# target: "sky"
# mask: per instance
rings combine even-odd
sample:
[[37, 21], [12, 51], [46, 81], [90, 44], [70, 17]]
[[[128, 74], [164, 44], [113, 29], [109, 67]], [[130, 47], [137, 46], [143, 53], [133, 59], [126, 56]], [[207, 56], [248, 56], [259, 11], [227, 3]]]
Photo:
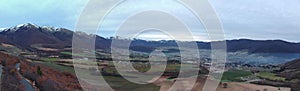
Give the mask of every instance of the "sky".
[[[222, 23], [224, 30], [226, 39], [238, 39], [243, 38], [263, 40], [268, 40], [279, 39], [294, 42], [300, 42], [300, 17], [300, 0], [209, 0], [210, 4], [214, 8]], [[166, 14], [170, 14], [177, 18], [189, 28], [194, 38], [199, 41], [210, 41], [209, 37], [205, 29], [199, 21], [195, 21], [193, 14], [187, 9], [175, 3], [170, 3], [165, 0], [160, 0], [156, 3], [150, 0], [139, 3], [134, 0], [129, 1], [116, 6], [109, 14], [100, 12], [99, 14], [90, 15], [91, 19], [86, 21], [87, 25], [93, 26], [96, 24], [90, 24], [97, 22], [95, 18], [100, 15], [108, 15], [103, 21], [104, 23], [96, 34], [106, 37], [115, 36], [117, 30], [126, 19], [133, 19], [128, 23], [132, 25], [138, 22], [145, 21], [152, 22], [162, 20], [158, 23], [167, 27], [170, 31], [181, 35], [174, 35], [175, 37], [179, 36], [180, 40], [189, 40], [182, 36], [186, 36], [183, 29], [179, 28], [171, 21], [164, 20], [164, 14], [157, 12], [148, 12], [148, 14], [138, 14], [143, 12], [138, 9], [160, 10]], [[41, 26], [50, 26], [68, 28], [66, 29], [74, 30], [78, 20], [88, 2], [88, 0], [0, 0], [0, 28], [6, 28], [15, 26], [24, 23], [32, 23]], [[144, 32], [136, 36], [138, 38], [153, 40], [174, 39], [166, 33], [154, 31], [155, 32]], [[131, 34], [131, 29], [136, 27], [126, 27], [122, 29]], [[132, 16], [143, 16], [138, 19], [132, 18]], [[104, 10], [98, 9], [90, 10], [97, 12]], [[104, 7], [110, 4], [100, 4]], [[156, 14], [161, 14], [161, 16], [156, 17]], [[92, 33], [87, 30], [84, 32]], [[141, 23], [145, 25], [147, 23]]]

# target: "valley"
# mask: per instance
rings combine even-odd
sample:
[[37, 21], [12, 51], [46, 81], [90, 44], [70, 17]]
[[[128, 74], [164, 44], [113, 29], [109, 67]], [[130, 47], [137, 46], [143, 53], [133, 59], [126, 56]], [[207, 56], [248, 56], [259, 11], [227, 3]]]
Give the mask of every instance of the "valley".
[[[28, 23], [5, 29], [0, 32], [0, 61], [2, 66], [1, 79], [1, 90], [18, 91], [27, 91], [31, 90], [40, 91], [55, 91], [59, 90], [70, 91], [81, 91], [86, 89], [90, 90], [107, 91], [113, 90], [117, 91], [121, 90], [142, 91], [166, 91], [176, 82], [182, 83], [182, 86], [175, 87], [176, 91], [186, 87], [191, 87], [193, 77], [197, 79], [196, 84], [192, 87], [194, 91], [201, 91], [205, 82], [215, 81], [212, 79], [208, 79], [209, 70], [211, 66], [211, 51], [209, 42], [196, 42], [200, 49], [192, 49], [188, 47], [179, 50], [176, 41], [148, 41], [137, 39], [132, 41], [130, 49], [130, 57], [126, 60], [117, 61], [113, 60], [111, 52], [110, 44], [113, 39], [96, 36], [95, 46], [95, 50], [84, 50], [77, 54], [72, 51], [72, 35], [82, 36], [82, 41], [90, 41], [93, 35], [82, 33], [75, 33], [67, 29], [50, 27], [41, 27]], [[225, 65], [225, 69], [220, 83], [217, 88], [217, 91], [298, 91], [299, 87], [300, 77], [299, 70], [300, 66], [297, 65], [300, 61], [295, 59], [300, 58], [300, 44], [287, 42], [279, 40], [254, 40], [242, 39], [240, 40], [230, 40], [226, 41], [228, 46], [227, 59]], [[132, 65], [138, 72], [146, 72], [153, 68], [149, 75], [163, 73], [161, 77], [154, 77], [149, 80], [148, 84], [137, 84], [129, 81], [123, 77], [139, 78], [136, 74], [135, 70], [123, 69], [130, 74], [122, 75], [116, 69], [116, 64], [124, 66], [128, 66]], [[151, 63], [149, 59], [153, 50], [160, 50], [166, 56], [160, 55], [155, 55], [161, 57], [166, 57], [166, 61], [156, 60]], [[111, 88], [97, 86], [96, 79], [101, 76]], [[189, 53], [189, 58], [182, 58], [179, 51]], [[178, 77], [180, 70], [186, 70], [182, 73], [184, 77]], [[198, 50], [200, 54], [192, 54], [191, 50]], [[82, 76], [89, 79], [79, 79], [78, 76]], [[119, 41], [131, 41], [124, 39], [116, 39]], [[166, 64], [166, 69], [162, 72], [161, 71]], [[192, 74], [197, 70], [198, 74]], [[247, 45], [243, 45], [250, 43], [254, 45]], [[200, 59], [196, 58], [200, 55]]]

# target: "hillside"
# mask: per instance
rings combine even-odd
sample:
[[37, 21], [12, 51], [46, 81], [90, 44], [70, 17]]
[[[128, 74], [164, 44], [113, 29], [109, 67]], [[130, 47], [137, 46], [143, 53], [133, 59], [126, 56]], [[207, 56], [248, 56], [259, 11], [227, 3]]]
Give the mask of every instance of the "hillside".
[[286, 77], [288, 79], [300, 79], [300, 59], [296, 59], [296, 60], [291, 61], [281, 65], [280, 75]]
[[89, 84], [84, 81], [82, 83], [78, 83], [80, 79], [77, 79], [76, 75], [51, 68], [50, 67], [25, 60], [18, 57], [13, 56], [0, 52], [0, 63], [2, 70], [0, 82], [2, 87], [1, 90], [6, 91], [34, 91], [32, 90], [39, 91], [83, 91], [82, 86], [84, 86], [89, 89], [94, 90], [92, 91], [99, 90], [93, 85]]

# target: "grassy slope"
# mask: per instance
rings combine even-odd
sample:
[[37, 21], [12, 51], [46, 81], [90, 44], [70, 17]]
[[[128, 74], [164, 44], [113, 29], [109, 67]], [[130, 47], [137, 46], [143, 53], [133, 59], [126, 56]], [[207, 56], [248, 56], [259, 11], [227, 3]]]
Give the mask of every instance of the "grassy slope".
[[35, 61], [33, 62], [38, 63], [52, 68], [58, 70], [68, 72], [74, 74], [75, 74], [75, 72], [73, 68], [72, 67], [68, 67], [55, 64], [56, 63], [46, 62]]
[[276, 74], [269, 72], [260, 72], [256, 74], [258, 75], [256, 76], [266, 79], [271, 80], [284, 81], [285, 81], [285, 78], [276, 76]]

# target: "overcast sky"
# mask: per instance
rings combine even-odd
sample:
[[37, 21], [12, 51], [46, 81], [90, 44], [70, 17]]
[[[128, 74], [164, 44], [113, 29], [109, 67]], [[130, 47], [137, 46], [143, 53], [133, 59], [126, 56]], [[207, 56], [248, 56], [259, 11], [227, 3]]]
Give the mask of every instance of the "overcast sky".
[[[299, 27], [300, 21], [300, 0], [210, 0], [211, 5], [215, 8], [216, 12], [221, 20], [224, 28], [226, 39], [234, 39], [245, 38], [265, 40], [272, 39], [280, 39], [295, 42], [300, 42], [300, 25]], [[41, 26], [47, 26], [62, 27], [67, 28], [73, 30], [77, 20], [88, 0], [0, 0], [0, 28], [5, 28], [15, 26], [19, 24], [26, 23], [32, 23]], [[126, 5], [137, 8], [146, 6], [142, 4], [129, 4], [131, 3], [118, 7], [113, 11], [119, 14], [112, 14], [107, 18], [105, 28], [100, 29], [99, 35], [106, 37], [114, 36], [115, 29], [117, 25], [117, 23], [121, 21], [126, 18], [126, 16], [134, 11], [126, 9]], [[176, 10], [170, 13], [179, 15], [176, 17], [184, 17], [183, 21], [189, 25], [190, 24], [194, 30], [200, 30], [198, 31], [191, 31], [196, 39], [202, 41], [209, 41], [208, 37], [205, 31], [201, 25], [197, 25], [192, 16], [187, 16], [184, 14], [189, 14], [187, 10], [181, 8], [175, 3], [169, 3], [165, 4], [159, 4], [163, 6], [156, 6], [156, 8], [160, 8], [167, 7], [166, 9]], [[160, 39], [171, 39], [162, 33], [154, 32], [143, 33], [139, 38], [159, 40]], [[181, 32], [181, 30], [174, 28], [173, 31], [176, 32]], [[150, 21], [154, 19], [142, 19], [145, 21]], [[171, 24], [166, 26], [172, 26]]]

